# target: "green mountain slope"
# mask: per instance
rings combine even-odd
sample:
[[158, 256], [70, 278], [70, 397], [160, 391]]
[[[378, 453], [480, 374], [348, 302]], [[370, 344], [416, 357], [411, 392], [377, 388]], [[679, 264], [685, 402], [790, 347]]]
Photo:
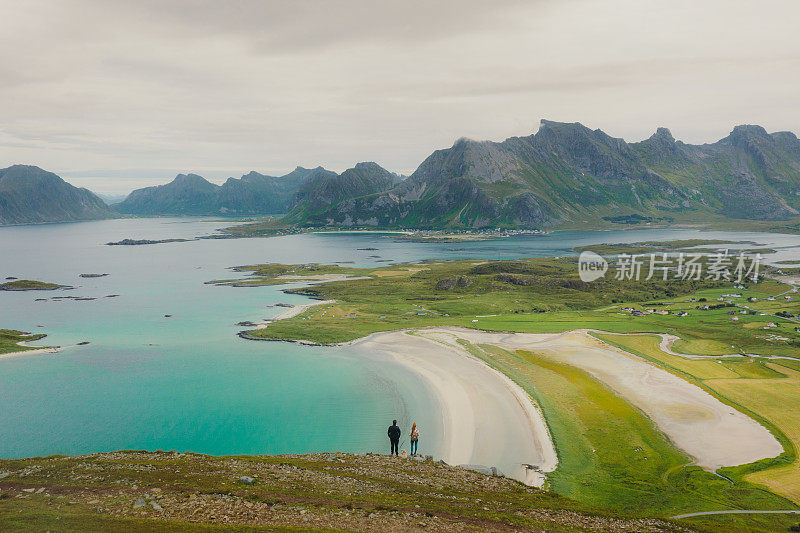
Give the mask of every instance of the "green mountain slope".
[[15, 165], [10, 167], [0, 170], [0, 224], [20, 224], [90, 220], [112, 218], [114, 215], [102, 200], [86, 189], [74, 187], [55, 174], [35, 166]]

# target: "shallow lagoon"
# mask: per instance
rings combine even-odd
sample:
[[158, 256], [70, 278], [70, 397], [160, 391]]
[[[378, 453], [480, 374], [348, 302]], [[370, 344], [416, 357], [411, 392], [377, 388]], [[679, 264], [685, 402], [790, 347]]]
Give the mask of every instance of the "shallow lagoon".
[[[70, 347], [55, 355], [39, 354], [0, 358], [0, 457], [18, 457], [58, 453], [76, 454], [115, 449], [176, 449], [216, 454], [330, 451], [385, 451], [385, 428], [394, 417], [407, 425], [413, 419], [425, 430], [420, 452], [436, 454], [440, 433], [434, 425], [436, 406], [432, 395], [415, 375], [402, 368], [343, 347], [305, 347], [287, 343], [245, 341], [235, 336], [238, 321], [263, 319], [280, 313], [275, 302], [300, 303], [308, 299], [282, 293], [278, 287], [238, 288], [203, 285], [205, 281], [232, 277], [229, 266], [254, 263], [353, 262], [357, 266], [385, 266], [387, 262], [464, 258], [484, 259], [566, 255], [573, 247], [592, 243], [699, 238], [754, 241], [780, 250], [776, 260], [800, 259], [800, 236], [689, 230], [647, 230], [596, 232], [569, 232], [462, 243], [419, 243], [400, 241], [387, 234], [310, 234], [262, 239], [205, 240], [144, 246], [104, 246], [106, 242], [128, 238], [190, 238], [211, 233], [223, 223], [199, 219], [132, 219], [79, 223], [0, 228], [0, 278], [11, 276], [74, 285], [75, 291], [0, 293], [0, 327], [47, 332], [46, 345], [69, 345], [88, 340], [90, 345]], [[92, 301], [34, 301], [38, 298], [67, 295], [99, 298]], [[79, 278], [80, 273], [109, 273], [105, 278]]]

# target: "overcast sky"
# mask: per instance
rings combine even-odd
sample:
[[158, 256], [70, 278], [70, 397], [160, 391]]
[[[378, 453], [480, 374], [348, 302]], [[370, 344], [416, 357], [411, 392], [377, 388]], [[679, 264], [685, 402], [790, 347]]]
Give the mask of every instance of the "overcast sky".
[[459, 137], [496, 140], [536, 132], [541, 118], [582, 123], [632, 141], [646, 138], [659, 126], [669, 126], [676, 138], [695, 143], [712, 142], [726, 135], [735, 124], [758, 123], [770, 130], [800, 131], [800, 2], [796, 0], [603, 0], [313, 1], [0, 0], [0, 168], [15, 163], [35, 164], [100, 193], [121, 192], [171, 179], [175, 173], [193, 171], [215, 180], [253, 170], [280, 175], [299, 165], [344, 170], [359, 161], [372, 160], [393, 171], [409, 173], [434, 149], [448, 147]]

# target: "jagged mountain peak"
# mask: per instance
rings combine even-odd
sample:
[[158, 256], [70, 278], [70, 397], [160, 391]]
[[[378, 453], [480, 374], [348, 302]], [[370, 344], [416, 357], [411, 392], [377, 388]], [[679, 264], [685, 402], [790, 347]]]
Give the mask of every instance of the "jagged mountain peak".
[[769, 135], [766, 130], [762, 126], [758, 125], [751, 125], [738, 125], [734, 127], [731, 133], [731, 136], [745, 136], [768, 137]]
[[670, 130], [664, 127], [659, 127], [653, 135], [643, 141], [633, 144], [635, 145], [644, 146], [655, 152], [661, 151], [667, 153], [674, 153], [679, 142], [675, 140]]
[[242, 179], [249, 178], [256, 178], [271, 177], [253, 170], [250, 171], [242, 176]]
[[656, 131], [650, 139], [657, 139], [669, 142], [670, 143], [674, 143], [675, 139], [671, 132], [668, 128], [664, 127], [658, 127]]
[[590, 130], [586, 126], [579, 122], [567, 122], [555, 121], [547, 119], [541, 119], [539, 131], [550, 129], [583, 129]]
[[297, 165], [293, 172], [304, 172], [317, 171], [326, 170], [323, 166], [319, 165], [316, 167], [312, 168], [308, 168], [301, 166]]
[[612, 144], [620, 147], [626, 143], [622, 138], [615, 138], [610, 136], [600, 129], [593, 130], [579, 122], [568, 123], [543, 120], [539, 131], [528, 139], [535, 143], [554, 145], [560, 145], [563, 147], [573, 146], [579, 143], [592, 143], [595, 141], [599, 141], [604, 144]]
[[762, 143], [771, 141], [773, 139], [762, 126], [756, 125], [737, 125], [726, 138], [722, 139], [719, 143], [730, 143], [736, 145], [757, 145]]

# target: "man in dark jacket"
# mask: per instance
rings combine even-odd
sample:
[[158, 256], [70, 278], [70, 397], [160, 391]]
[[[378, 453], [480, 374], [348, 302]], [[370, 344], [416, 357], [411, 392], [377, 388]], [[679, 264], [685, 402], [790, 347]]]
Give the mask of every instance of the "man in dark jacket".
[[390, 455], [398, 455], [398, 448], [399, 440], [401, 435], [401, 431], [397, 424], [397, 420], [393, 420], [392, 425], [388, 429], [388, 436], [390, 440], [391, 448]]

